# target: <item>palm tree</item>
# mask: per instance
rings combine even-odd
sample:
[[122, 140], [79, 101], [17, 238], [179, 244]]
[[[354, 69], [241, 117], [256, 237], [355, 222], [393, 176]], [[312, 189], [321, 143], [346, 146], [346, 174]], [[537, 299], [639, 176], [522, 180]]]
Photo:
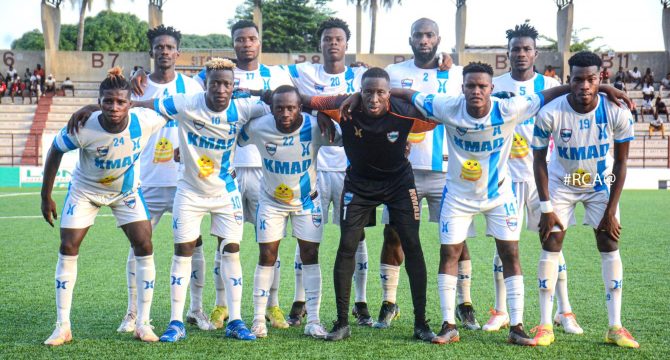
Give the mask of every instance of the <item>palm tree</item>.
[[[92, 4], [93, 0], [70, 0], [73, 8], [77, 5], [79, 5], [80, 12], [79, 17], [78, 27], [77, 44], [77, 51], [82, 51], [83, 47], [84, 36], [85, 14], [87, 10], [91, 11]], [[106, 6], [108, 10], [111, 10], [111, 6], [114, 0], [106, 0]]]
[[362, 11], [362, 7], [369, 9], [370, 13], [371, 20], [371, 24], [370, 53], [374, 53], [376, 38], [377, 12], [380, 6], [381, 6], [388, 10], [391, 9], [394, 4], [402, 5], [402, 0], [348, 0], [349, 3], [355, 3], [357, 7], [357, 33], [361, 31], [359, 22], [360, 16], [360, 12]]

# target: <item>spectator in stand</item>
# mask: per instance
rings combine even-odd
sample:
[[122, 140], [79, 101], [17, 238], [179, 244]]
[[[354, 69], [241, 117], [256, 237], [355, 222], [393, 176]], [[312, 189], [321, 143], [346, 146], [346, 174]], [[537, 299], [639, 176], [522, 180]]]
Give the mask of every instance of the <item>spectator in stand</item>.
[[29, 96], [30, 104], [32, 104], [32, 99], [34, 95], [36, 98], [36, 103], [38, 103], [41, 92], [39, 84], [39, 77], [35, 75], [32, 75], [30, 80], [30, 84], [27, 90]]
[[616, 73], [615, 72], [614, 78], [621, 77], [622, 81], [623, 82], [625, 83], [627, 79], [627, 73], [621, 65]]
[[550, 77], [553, 78], [557, 75], [556, 74], [555, 70], [552, 65], [547, 65], [545, 69], [544, 76]]
[[601, 84], [609, 84], [610, 82], [610, 73], [608, 69], [604, 67], [603, 67], [601, 72], [600, 73]]
[[24, 88], [28, 88], [30, 84], [30, 79], [33, 75], [29, 68], [26, 68], [26, 72], [24, 73], [23, 78]]
[[662, 136], [660, 137], [665, 138], [664, 129], [664, 125], [660, 118], [656, 117], [651, 121], [649, 125], [649, 137], [652, 137], [654, 132], [656, 131], [660, 131]]
[[[653, 107], [654, 91], [653, 87], [649, 84], [645, 84], [642, 91], [643, 93], [643, 100], [640, 111], [640, 115], [642, 115], [642, 120], [644, 123], [644, 115], [647, 114], [654, 115], [654, 105]], [[637, 122], [637, 115], [636, 120]], [[646, 89], [646, 94], [645, 92]]]
[[658, 97], [657, 97], [655, 102], [654, 105], [654, 117], [655, 119], [659, 118], [659, 115], [664, 114], [666, 115], [666, 121], [670, 123], [670, 117], [666, 104], [662, 101], [660, 96]]
[[670, 91], [670, 73], [667, 73], [665, 78], [662, 79], [660, 83], [659, 90], [659, 96], [662, 97], [662, 92], [664, 89]]
[[648, 82], [654, 83], [654, 75], [650, 68], [647, 68], [644, 75], [642, 77], [642, 84], [646, 84]]
[[0, 78], [0, 105], [2, 102], [2, 96], [3, 98], [6, 92], [7, 88], [6, 84], [2, 78]]
[[12, 67], [14, 66], [10, 65], [6, 75], [6, 82], [8, 87], [9, 87], [11, 82], [13, 81], [14, 77], [17, 73], [17, 71]]
[[65, 89], [66, 90], [70, 89], [72, 91], [72, 95], [74, 98], [75, 94], [75, 88], [73, 83], [68, 76], [67, 78], [66, 76], [66, 80], [62, 82], [61, 87], [62, 92], [63, 90], [63, 96], [67, 96], [66, 95]]
[[41, 64], [37, 64], [33, 74], [37, 77], [38, 77], [38, 84], [41, 92], [44, 92], [44, 83], [46, 78], [44, 69], [41, 66]]
[[642, 90], [643, 100], [651, 102], [654, 98], [655, 93], [654, 95], [655, 90], [651, 79], [648, 79], [644, 84], [642, 88]]
[[632, 89], [635, 89], [642, 85], [641, 83], [642, 77], [642, 75], [636, 66], [635, 68], [634, 66], [633, 70], [629, 70], [628, 73], [628, 82], [630, 83], [634, 83], [636, 84], [634, 88]]
[[56, 83], [55, 79], [52, 74], [51, 75], [50, 73], [45, 81], [45, 86], [44, 95], [45, 95], [49, 92], [53, 92], [54, 96], [55, 95], [56, 89]]
[[11, 96], [12, 104], [14, 104], [14, 98], [16, 95], [20, 95], [22, 99], [22, 103], [23, 103], [24, 97], [23, 91], [25, 88], [25, 83], [22, 82], [18, 75], [19, 74], [14, 74], [14, 78], [12, 82], [10, 96]]
[[627, 92], [625, 85], [624, 78], [624, 77], [620, 75], [615, 77], [615, 80], [613, 84], [614, 87], [622, 91]]

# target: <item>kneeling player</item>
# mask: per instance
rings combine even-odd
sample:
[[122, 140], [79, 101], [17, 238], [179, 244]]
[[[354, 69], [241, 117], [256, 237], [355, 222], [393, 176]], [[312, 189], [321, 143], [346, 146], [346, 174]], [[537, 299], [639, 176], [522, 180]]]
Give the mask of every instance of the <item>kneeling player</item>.
[[[571, 73], [570, 93], [557, 99], [539, 112], [536, 120], [533, 140], [535, 180], [541, 204], [540, 237], [542, 248], [538, 269], [538, 277], [541, 317], [541, 324], [535, 339], [538, 345], [549, 346], [554, 340], [551, 315], [554, 287], [557, 281], [558, 262], [567, 226], [574, 225], [574, 210], [577, 203], [582, 202], [585, 208], [584, 223], [593, 227], [602, 262], [602, 275], [605, 287], [610, 328], [604, 341], [623, 347], [639, 348], [639, 345], [621, 323], [621, 306], [623, 270], [618, 248], [621, 228], [619, 224], [618, 204], [625, 179], [629, 144], [633, 137], [633, 121], [630, 111], [618, 107], [598, 94], [599, 74], [602, 61], [598, 55], [588, 52], [579, 52], [569, 59]], [[550, 134], [554, 136], [556, 147], [547, 171], [546, 157]], [[607, 163], [612, 161], [608, 152], [613, 140], [614, 150], [614, 166], [610, 169]], [[608, 182], [613, 182], [610, 191]]]
[[320, 199], [316, 187], [316, 157], [321, 146], [330, 145], [327, 137], [321, 134], [315, 117], [301, 112], [301, 102], [299, 93], [293, 86], [281, 86], [272, 93], [272, 115], [266, 115], [246, 125], [238, 139], [238, 145], [244, 146], [251, 143], [257, 147], [263, 160], [261, 187], [257, 214], [256, 238], [260, 248], [259, 259], [254, 278], [254, 319], [252, 330], [257, 337], [267, 337], [266, 308], [273, 279], [280, 241], [285, 236], [287, 220], [291, 219], [293, 234], [298, 240], [303, 272], [302, 281], [306, 295], [307, 324], [304, 331], [305, 335], [323, 339], [327, 333], [319, 321], [319, 312], [321, 297], [321, 272], [318, 260], [318, 251], [323, 233]]
[[100, 101], [101, 111], [94, 112], [78, 134], [69, 134], [64, 128], [56, 137], [45, 162], [44, 179], [42, 190], [42, 213], [47, 222], [53, 226], [52, 217], [56, 218], [56, 205], [50, 196], [57, 171], [64, 153], [79, 148], [79, 161], [73, 174], [64, 204], [60, 227], [61, 244], [55, 276], [56, 285], [57, 323], [53, 334], [43, 343], [54, 346], [61, 345], [72, 340], [70, 313], [73, 291], [77, 275], [77, 261], [79, 248], [89, 228], [93, 224], [100, 207], [109, 205], [117, 221], [117, 225], [123, 229], [133, 248], [136, 261], [137, 313], [134, 336], [142, 341], [151, 342], [159, 341], [149, 322], [154, 287], [155, 271], [151, 238], [152, 232], [148, 211], [139, 184], [140, 169], [138, 160], [141, 152], [151, 135], [165, 126], [165, 120], [154, 112], [140, 109], [131, 110], [130, 85], [121, 74], [121, 68], [114, 68], [100, 85]]

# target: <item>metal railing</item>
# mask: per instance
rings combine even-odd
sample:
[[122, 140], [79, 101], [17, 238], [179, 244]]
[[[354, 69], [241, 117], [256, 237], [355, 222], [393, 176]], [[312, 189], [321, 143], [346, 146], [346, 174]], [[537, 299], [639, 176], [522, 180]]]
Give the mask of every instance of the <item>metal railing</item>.
[[[34, 165], [39, 167], [41, 158], [39, 152], [41, 140], [41, 135], [26, 133], [20, 133], [16, 134], [13, 133], [9, 134], [0, 134], [0, 166]], [[9, 148], [9, 152], [5, 150]]]

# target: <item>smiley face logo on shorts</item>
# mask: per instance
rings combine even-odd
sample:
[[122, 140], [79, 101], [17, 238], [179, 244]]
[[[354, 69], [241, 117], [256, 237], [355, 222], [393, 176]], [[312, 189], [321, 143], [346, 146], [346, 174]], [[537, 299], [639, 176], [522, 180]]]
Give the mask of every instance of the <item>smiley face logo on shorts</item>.
[[462, 166], [461, 177], [462, 179], [470, 181], [476, 181], [480, 179], [482, 175], [482, 169], [480, 164], [477, 160], [469, 159], [464, 162]]
[[214, 171], [214, 166], [213, 162], [208, 156], [204, 155], [202, 155], [197, 161], [199, 168], [199, 172], [198, 176], [201, 178], [205, 178], [211, 175]]
[[274, 193], [274, 197], [278, 200], [285, 203], [290, 204], [290, 202], [293, 198], [293, 193], [292, 189], [285, 184], [282, 183], [276, 187]]

